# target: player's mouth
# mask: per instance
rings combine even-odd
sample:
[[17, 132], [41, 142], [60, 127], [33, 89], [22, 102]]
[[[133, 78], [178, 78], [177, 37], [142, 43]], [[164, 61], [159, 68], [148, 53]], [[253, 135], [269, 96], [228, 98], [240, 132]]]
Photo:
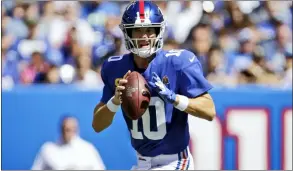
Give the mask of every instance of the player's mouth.
[[139, 45], [140, 48], [148, 48], [150, 45], [150, 43], [148, 42], [141, 42]]

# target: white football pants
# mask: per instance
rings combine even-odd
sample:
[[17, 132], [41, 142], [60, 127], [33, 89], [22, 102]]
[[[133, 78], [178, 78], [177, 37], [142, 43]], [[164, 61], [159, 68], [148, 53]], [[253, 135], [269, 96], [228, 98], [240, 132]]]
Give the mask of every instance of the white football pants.
[[153, 157], [149, 157], [143, 156], [137, 153], [137, 165], [132, 167], [131, 170], [194, 170], [194, 165], [193, 158], [189, 150], [189, 148], [188, 148], [183, 151], [179, 153], [170, 155], [160, 155]]

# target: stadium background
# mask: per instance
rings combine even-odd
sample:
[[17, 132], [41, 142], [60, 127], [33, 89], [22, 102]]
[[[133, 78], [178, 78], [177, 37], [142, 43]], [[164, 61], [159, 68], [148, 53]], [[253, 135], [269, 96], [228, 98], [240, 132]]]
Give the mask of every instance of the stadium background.
[[[292, 169], [292, 2], [284, 1], [259, 2], [205, 1], [181, 1], [163, 2], [155, 2], [160, 6], [166, 16], [168, 25], [165, 37], [165, 49], [180, 48], [189, 49], [197, 55], [202, 63], [205, 75], [216, 87], [211, 92], [216, 104], [218, 118], [211, 123], [191, 118], [192, 149], [197, 169]], [[15, 1], [3, 1], [1, 6], [2, 24], [1, 36], [2, 42], [1, 50], [2, 78], [2, 169], [30, 169], [34, 158], [40, 147], [46, 141], [51, 141], [58, 138], [57, 124], [60, 116], [65, 113], [72, 113], [80, 119], [81, 136], [95, 144], [101, 155], [108, 169], [129, 169], [135, 162], [135, 155], [130, 145], [128, 132], [120, 113], [116, 115], [114, 124], [103, 133], [95, 134], [91, 127], [92, 111], [101, 96], [102, 81], [99, 74], [101, 63], [110, 56], [119, 55], [126, 52], [123, 42], [123, 38], [118, 26], [126, 2], [78, 1], [21, 2]]]

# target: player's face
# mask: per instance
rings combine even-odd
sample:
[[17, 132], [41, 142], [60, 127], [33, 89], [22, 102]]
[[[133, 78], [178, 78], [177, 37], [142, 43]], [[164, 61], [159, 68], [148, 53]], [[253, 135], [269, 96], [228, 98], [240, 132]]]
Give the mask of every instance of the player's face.
[[137, 39], [139, 40], [135, 41], [134, 42], [138, 48], [148, 48], [153, 44], [156, 37], [156, 35], [155, 28], [151, 28], [151, 27], [148, 28], [142, 27], [138, 28], [134, 28], [132, 31], [132, 39]]
[[63, 124], [62, 131], [62, 137], [65, 143], [68, 143], [75, 135], [76, 137], [77, 131], [77, 123], [76, 119], [72, 118], [69, 118], [65, 120]]

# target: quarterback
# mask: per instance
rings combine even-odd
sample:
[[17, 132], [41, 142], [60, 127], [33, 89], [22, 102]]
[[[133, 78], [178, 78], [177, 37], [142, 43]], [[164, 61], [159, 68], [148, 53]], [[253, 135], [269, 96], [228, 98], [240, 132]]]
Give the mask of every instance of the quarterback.
[[210, 121], [212, 121], [216, 113], [214, 103], [212, 98], [208, 92], [212, 87], [204, 77], [202, 71], [202, 67], [199, 61], [195, 55], [187, 50], [181, 49], [166, 51], [162, 50], [163, 44], [163, 36], [165, 28], [165, 22], [163, 14], [159, 8], [155, 3], [148, 1], [136, 1], [129, 4], [124, 12], [120, 26], [124, 34], [126, 47], [131, 53], [120, 56], [114, 56], [107, 59], [103, 64], [101, 72], [102, 78], [104, 82], [103, 94], [101, 100], [95, 107], [92, 125], [96, 132], [100, 132], [110, 126], [113, 120], [114, 116], [122, 102], [120, 96], [125, 88], [126, 78], [131, 71], [137, 71], [145, 78], [151, 90], [151, 98], [149, 106], [147, 110], [141, 118], [137, 120], [130, 120], [122, 110], [131, 137], [131, 142], [133, 147], [137, 153], [137, 165], [131, 168], [135, 170], [194, 170], [193, 160], [189, 150], [189, 143], [190, 139], [188, 121], [188, 115], [190, 115]]

